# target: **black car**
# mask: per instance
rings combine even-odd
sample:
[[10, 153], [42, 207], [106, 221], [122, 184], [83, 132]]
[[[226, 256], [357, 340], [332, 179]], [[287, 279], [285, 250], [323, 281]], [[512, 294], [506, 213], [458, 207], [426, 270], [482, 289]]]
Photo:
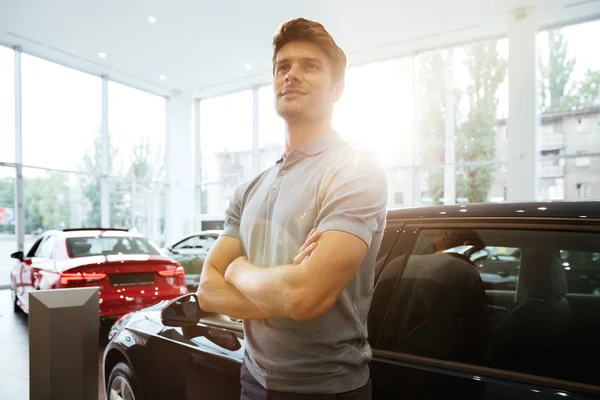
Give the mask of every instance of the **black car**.
[[[374, 399], [557, 399], [561, 398], [588, 399], [600, 397], [600, 339], [600, 202], [570, 203], [547, 203], [491, 204], [416, 208], [388, 211], [388, 222], [376, 266], [373, 298], [368, 323], [373, 356], [370, 366]], [[244, 355], [244, 334], [240, 323], [223, 316], [203, 313], [193, 293], [173, 301], [128, 314], [114, 325], [104, 355], [104, 377], [108, 398], [163, 399], [240, 399], [239, 369]], [[473, 246], [510, 268], [480, 267], [477, 260], [452, 249]], [[499, 272], [514, 279], [515, 285], [507, 286], [501, 279], [496, 287], [490, 278], [481, 276]]]

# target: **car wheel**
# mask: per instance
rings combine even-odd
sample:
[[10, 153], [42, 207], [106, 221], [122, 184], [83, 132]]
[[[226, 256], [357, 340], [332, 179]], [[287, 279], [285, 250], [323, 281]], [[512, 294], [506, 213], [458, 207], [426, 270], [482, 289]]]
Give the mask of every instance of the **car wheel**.
[[11, 295], [11, 301], [13, 305], [13, 311], [16, 313], [20, 312], [21, 310], [18, 304], [17, 295], [16, 297], [16, 292], [11, 287], [10, 291]]
[[108, 380], [106, 396], [108, 400], [139, 400], [143, 398], [137, 378], [134, 372], [129, 365], [123, 362], [119, 362], [112, 370]]

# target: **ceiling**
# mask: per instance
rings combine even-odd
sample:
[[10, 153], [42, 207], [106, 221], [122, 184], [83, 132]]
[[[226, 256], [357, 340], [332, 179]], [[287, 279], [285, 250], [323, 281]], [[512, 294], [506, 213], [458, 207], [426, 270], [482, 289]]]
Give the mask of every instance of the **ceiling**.
[[[347, 53], [351, 65], [367, 62], [482, 38], [506, 35], [510, 11], [523, 6], [536, 6], [539, 25], [547, 27], [600, 18], [600, 0], [419, 0], [310, 0], [296, 1], [272, 0], [101, 0], [0, 0], [0, 43], [9, 46], [20, 46], [24, 52], [93, 74], [107, 76], [113, 80], [155, 93], [168, 96], [175, 91], [182, 91], [198, 97], [206, 97], [270, 82], [271, 38], [281, 21], [301, 16], [322, 21]], [[156, 23], [149, 23], [148, 16], [156, 17]], [[106, 58], [99, 57], [100, 52], [106, 53]]]

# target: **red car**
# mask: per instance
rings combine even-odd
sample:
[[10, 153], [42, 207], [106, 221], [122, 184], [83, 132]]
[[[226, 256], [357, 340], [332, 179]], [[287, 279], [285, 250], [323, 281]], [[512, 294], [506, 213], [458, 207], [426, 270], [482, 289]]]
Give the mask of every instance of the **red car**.
[[20, 308], [28, 314], [29, 291], [63, 288], [90, 287], [99, 287], [99, 309], [101, 317], [109, 319], [140, 309], [166, 299], [171, 299], [188, 292], [185, 283], [185, 272], [181, 265], [170, 258], [143, 235], [117, 229], [68, 229], [61, 231], [48, 231], [34, 244], [26, 255], [19, 251], [10, 256], [20, 261], [11, 270], [11, 291], [15, 312]]

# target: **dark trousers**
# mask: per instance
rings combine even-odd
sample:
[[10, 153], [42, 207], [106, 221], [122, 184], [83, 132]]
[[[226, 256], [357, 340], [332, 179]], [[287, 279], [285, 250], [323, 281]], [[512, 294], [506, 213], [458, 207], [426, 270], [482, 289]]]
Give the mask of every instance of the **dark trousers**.
[[371, 400], [371, 383], [370, 378], [366, 385], [356, 389], [346, 392], [334, 394], [306, 394], [279, 392], [265, 389], [250, 373], [246, 367], [245, 363], [242, 363], [241, 370], [241, 400]]

